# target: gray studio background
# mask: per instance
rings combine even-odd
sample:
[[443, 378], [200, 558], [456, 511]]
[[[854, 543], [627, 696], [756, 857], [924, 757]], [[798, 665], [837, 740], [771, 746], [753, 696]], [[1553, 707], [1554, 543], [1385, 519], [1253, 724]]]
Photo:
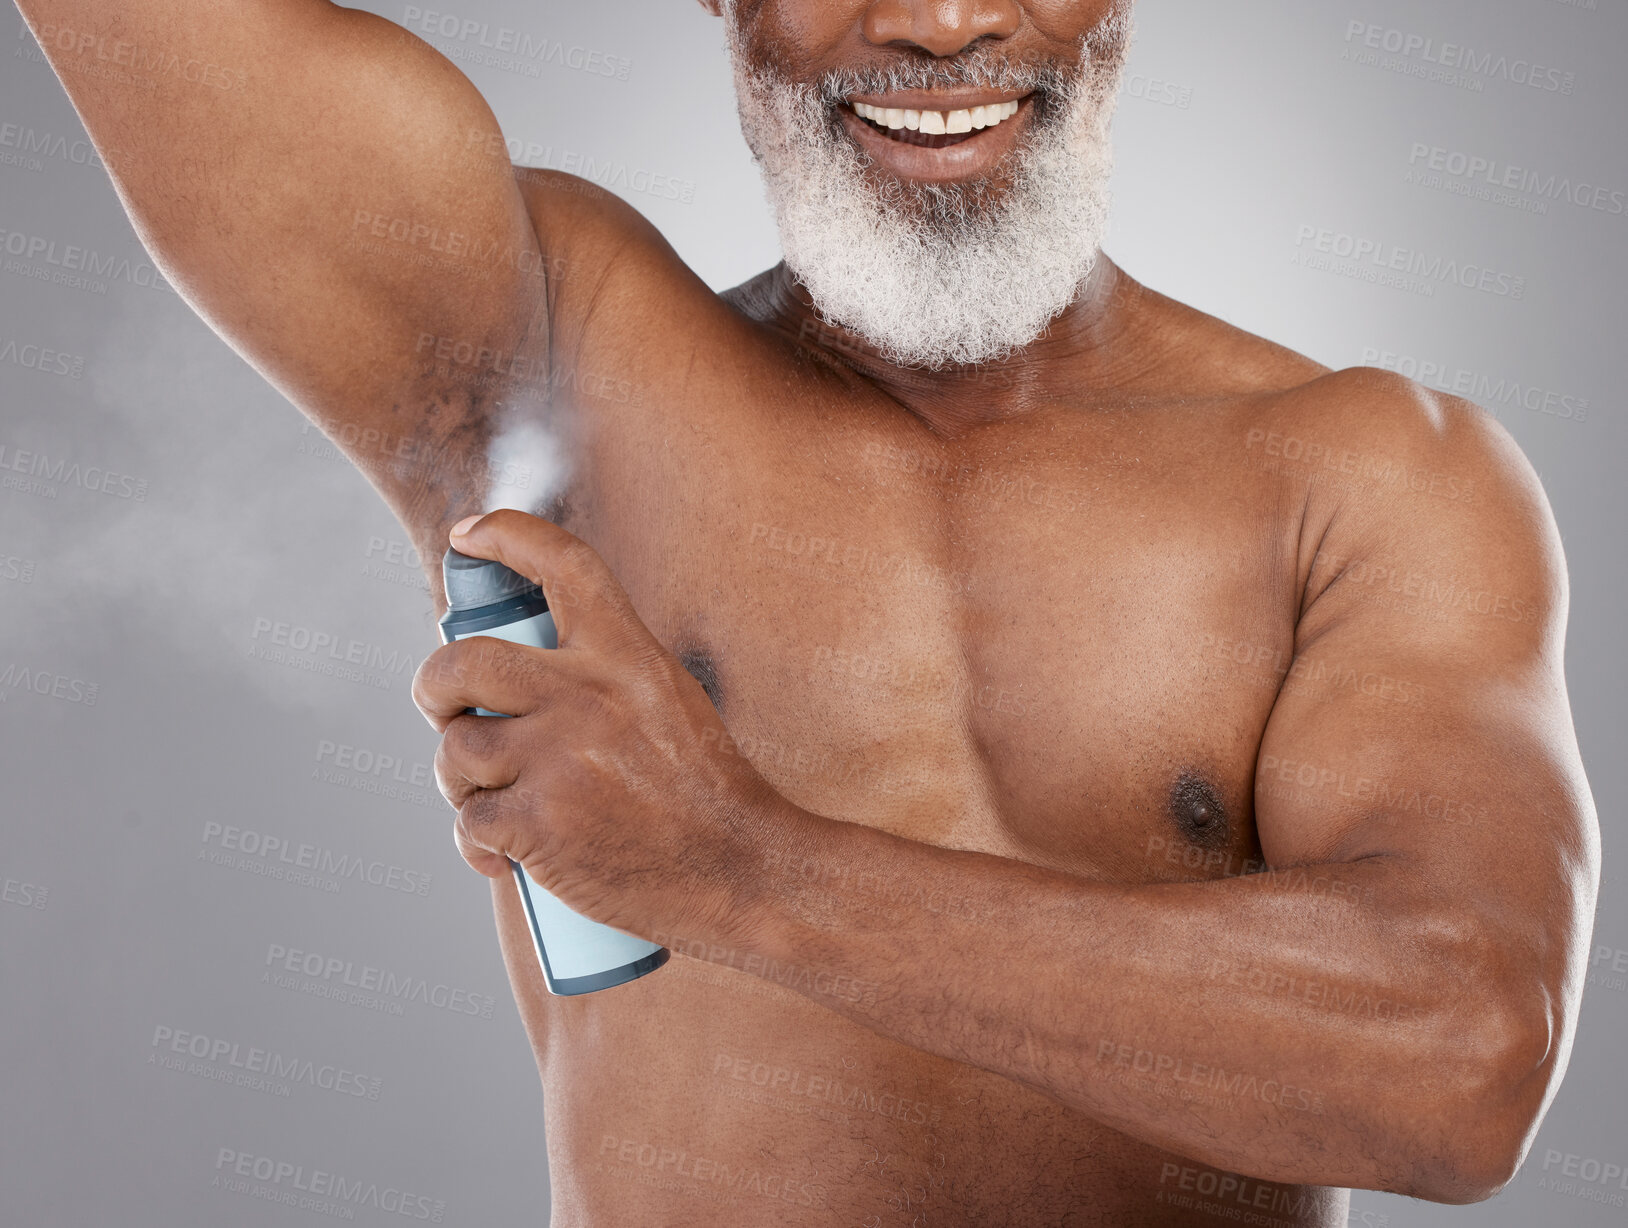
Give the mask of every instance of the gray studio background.
[[[0, 543], [0, 1052], [0, 1220], [9, 1225], [284, 1225], [327, 1218], [220, 1188], [220, 1149], [319, 1168], [442, 1203], [445, 1224], [546, 1223], [542, 1097], [495, 942], [487, 888], [458, 858], [428, 768], [436, 740], [409, 701], [411, 670], [437, 639], [405, 535], [362, 478], [150, 271], [63, 91], [13, 10], [0, 33]], [[1455, 1209], [1357, 1191], [1351, 1219], [1360, 1225], [1623, 1225], [1628, 1215], [1608, 1165], [1628, 1166], [1628, 910], [1623, 901], [1625, 419], [1620, 402], [1628, 261], [1625, 0], [1354, 0], [1343, 6], [1297, 0], [1142, 0], [1131, 72], [1117, 122], [1116, 217], [1106, 249], [1144, 283], [1337, 366], [1378, 362], [1475, 395], [1512, 431], [1543, 477], [1565, 538], [1573, 590], [1567, 670], [1582, 746], [1604, 826], [1606, 865], [1587, 997], [1570, 1071], [1519, 1177], [1492, 1203]], [[480, 62], [479, 40], [431, 36], [478, 84], [530, 163], [589, 171], [640, 207], [714, 288], [732, 285], [776, 260], [775, 233], [737, 126], [719, 26], [691, 1], [444, 0], [443, 11], [613, 58], [626, 79], [548, 63], [525, 71]], [[1351, 241], [1485, 266], [1522, 293], [1368, 282], [1317, 250]], [[245, 850], [266, 837], [394, 867], [386, 881], [278, 879]], [[1608, 192], [1477, 197], [1458, 161], [1475, 157]], [[1491, 68], [1434, 81], [1425, 38], [1538, 64], [1540, 89]], [[36, 239], [130, 258], [128, 269], [87, 288], [54, 283]], [[332, 996], [367, 967], [425, 988], [387, 1011]], [[238, 1086], [225, 1045], [270, 1051], [298, 1075]], [[78, 479], [17, 473], [23, 451], [78, 465]], [[365, 664], [337, 672], [328, 650], [279, 647], [278, 639], [336, 645]], [[215, 1057], [190, 1066], [171, 1047], [181, 1033]], [[422, 32], [408, 5], [367, 6]], [[397, 1218], [363, 1207], [358, 1223]]]

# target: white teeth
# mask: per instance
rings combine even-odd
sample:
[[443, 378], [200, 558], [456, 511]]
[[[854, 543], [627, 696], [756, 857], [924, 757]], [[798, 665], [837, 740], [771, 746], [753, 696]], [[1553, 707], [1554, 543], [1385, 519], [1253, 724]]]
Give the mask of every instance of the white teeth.
[[1016, 100], [947, 112], [883, 107], [856, 101], [852, 105], [856, 114], [878, 125], [892, 129], [902, 128], [929, 134], [958, 134], [995, 126], [1017, 113], [1020, 103]]

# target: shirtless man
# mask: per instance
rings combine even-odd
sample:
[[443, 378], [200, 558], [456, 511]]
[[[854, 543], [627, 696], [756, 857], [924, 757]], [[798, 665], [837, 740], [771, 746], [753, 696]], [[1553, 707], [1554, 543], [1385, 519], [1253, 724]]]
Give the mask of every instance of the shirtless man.
[[[521, 422], [560, 440], [570, 477], [536, 512], [497, 511], [452, 540], [540, 579], [557, 609], [563, 647], [551, 654], [474, 639], [436, 651], [418, 675], [414, 698], [444, 735], [437, 763], [465, 857], [492, 881], [499, 934], [545, 1092], [555, 1225], [1343, 1225], [1352, 1185], [1460, 1204], [1495, 1194], [1518, 1167], [1568, 1063], [1597, 882], [1598, 837], [1562, 679], [1566, 581], [1558, 536], [1537, 479], [1507, 435], [1475, 407], [1371, 368], [1334, 371], [1142, 287], [1101, 254], [1107, 122], [1127, 39], [1126, 14], [1101, 0], [710, 0], [729, 33], [744, 129], [770, 185], [788, 261], [723, 296], [711, 293], [631, 207], [578, 179], [511, 168], [493, 114], [453, 65], [389, 21], [317, 0], [20, 0], [156, 259], [210, 325], [348, 449], [434, 565], [455, 525], [490, 506], [483, 460], [495, 433]], [[546, 996], [502, 857], [511, 854], [579, 911], [675, 949], [670, 963], [635, 982], [579, 998]], [[519, 719], [459, 716], [476, 703]]]

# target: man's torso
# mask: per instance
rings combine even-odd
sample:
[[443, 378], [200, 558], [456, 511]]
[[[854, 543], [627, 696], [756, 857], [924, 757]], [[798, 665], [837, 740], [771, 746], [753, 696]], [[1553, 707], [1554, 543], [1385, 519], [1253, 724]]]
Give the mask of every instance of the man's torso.
[[[948, 437], [828, 363], [796, 356], [790, 339], [733, 315], [743, 330], [709, 338], [706, 318], [661, 346], [575, 345], [577, 374], [552, 384], [576, 409], [558, 419], [574, 464], [564, 492], [541, 510], [596, 547], [617, 574], [647, 625], [708, 686], [727, 730], [715, 752], [742, 755], [798, 806], [923, 841], [1017, 858], [1094, 879], [1132, 883], [1219, 876], [1261, 868], [1252, 804], [1257, 749], [1279, 688], [1287, 683], [1305, 578], [1307, 473], [1266, 444], [1315, 411], [1317, 366], [1260, 342], [1238, 377], [1206, 359]], [[1007, 1079], [890, 1042], [818, 1005], [819, 996], [875, 992], [834, 969], [763, 965], [680, 934], [660, 936], [676, 955], [652, 976], [598, 995], [548, 997], [510, 887], [495, 891], [506, 957], [544, 1081], [555, 1224], [1186, 1224], [1250, 1214], [1279, 1225], [1343, 1222], [1344, 1194], [1236, 1179], [1143, 1144]], [[812, 864], [797, 869], [854, 898], [907, 899], [930, 915], [967, 907], [905, 884]], [[1134, 1081], [1143, 1056], [1130, 1045], [1112, 1076]], [[1241, 335], [1212, 322], [1217, 349], [1247, 346]]]

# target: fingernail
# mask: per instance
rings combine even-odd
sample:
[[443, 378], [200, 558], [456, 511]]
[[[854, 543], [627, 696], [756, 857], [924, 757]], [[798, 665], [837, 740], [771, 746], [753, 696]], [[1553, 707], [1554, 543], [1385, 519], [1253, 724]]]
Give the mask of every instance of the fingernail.
[[451, 536], [460, 536], [468, 532], [475, 523], [482, 518], [483, 514], [475, 514], [462, 519], [451, 528]]

